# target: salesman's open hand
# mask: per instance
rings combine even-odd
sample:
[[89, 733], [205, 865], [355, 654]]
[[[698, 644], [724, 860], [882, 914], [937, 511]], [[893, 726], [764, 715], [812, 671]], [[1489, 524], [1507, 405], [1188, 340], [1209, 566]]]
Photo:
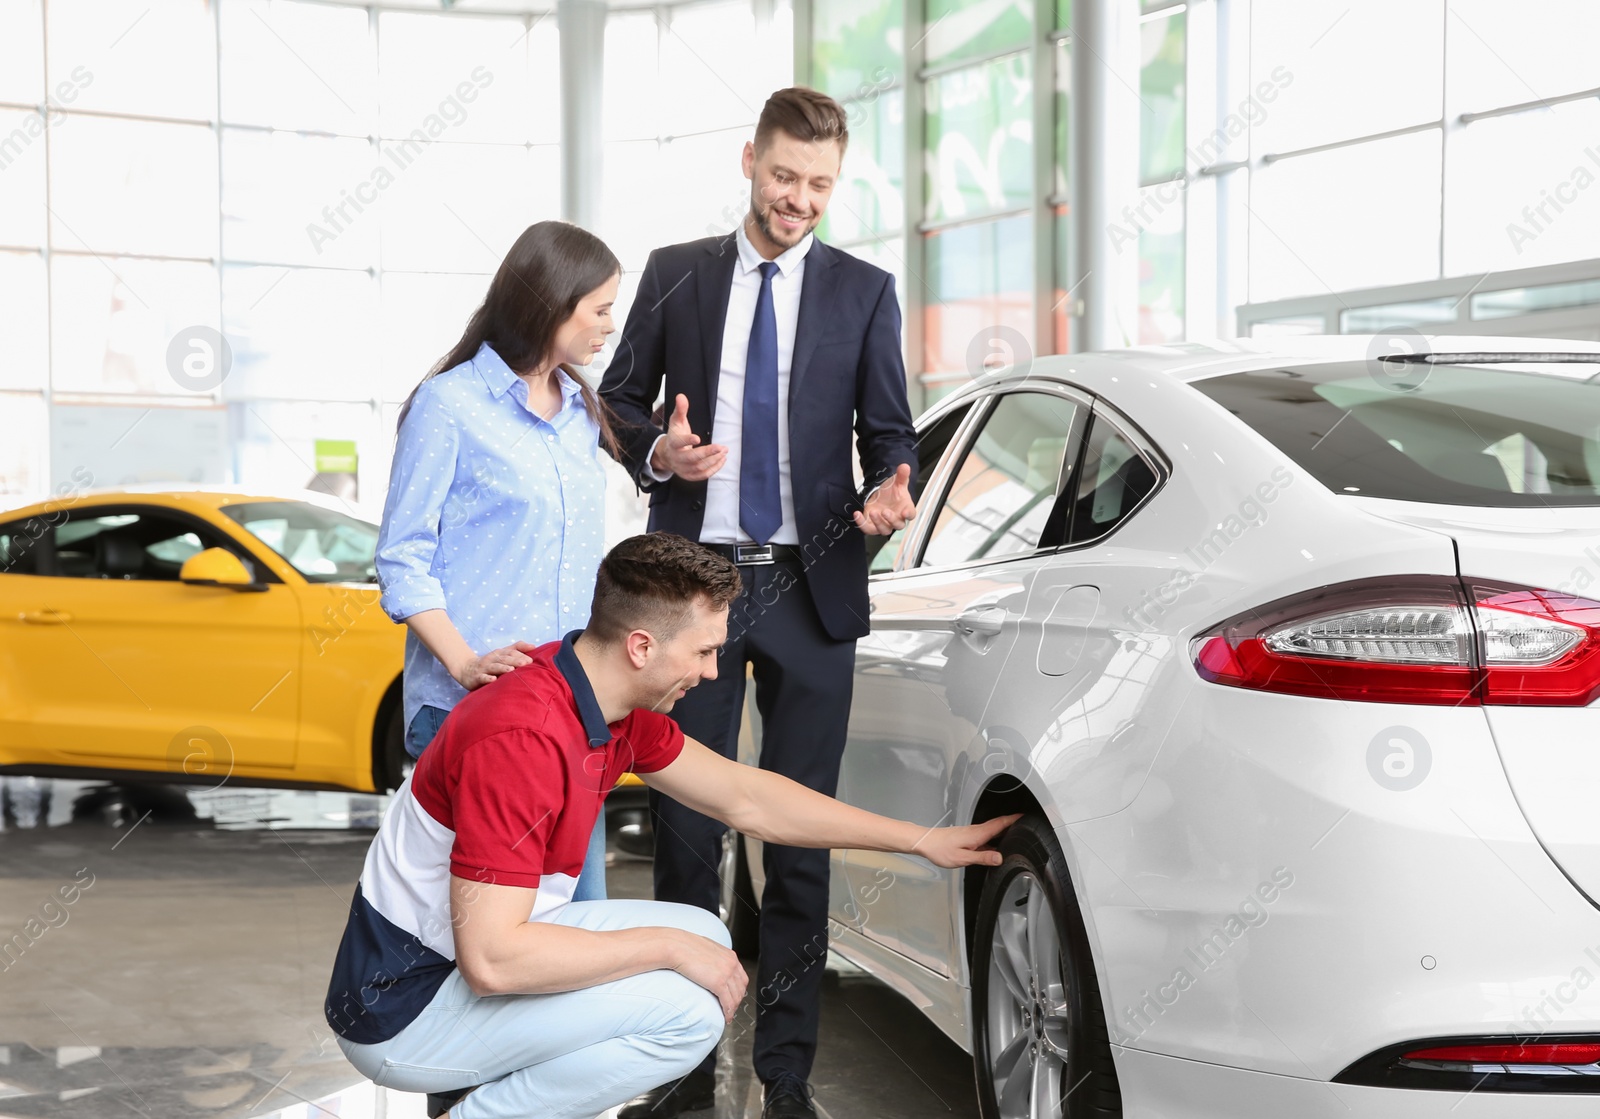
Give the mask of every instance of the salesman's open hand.
[[862, 509], [853, 514], [856, 525], [867, 535], [887, 535], [903, 527], [915, 513], [916, 508], [909, 491], [911, 468], [908, 464], [901, 464], [894, 476], [883, 483], [869, 498]]
[[725, 463], [728, 451], [725, 446], [714, 444], [701, 445], [700, 437], [691, 431], [688, 419], [688, 398], [679, 393], [675, 399], [675, 408], [668, 421], [664, 437], [656, 442], [651, 458], [651, 467], [658, 472], [668, 472], [687, 481], [702, 481], [717, 473]]
[[1021, 818], [1021, 814], [1011, 814], [973, 825], [938, 828], [931, 829], [914, 847], [914, 853], [921, 855], [940, 867], [957, 868], [971, 865], [998, 866], [1003, 861], [1000, 852], [987, 848], [990, 843]]

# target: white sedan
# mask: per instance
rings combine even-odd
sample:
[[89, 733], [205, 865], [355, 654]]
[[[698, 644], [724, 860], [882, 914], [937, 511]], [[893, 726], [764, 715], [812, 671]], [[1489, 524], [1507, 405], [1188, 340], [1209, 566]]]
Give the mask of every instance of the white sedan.
[[[1383, 339], [1296, 340], [1297, 353], [1240, 342], [1053, 357], [985, 377], [934, 407], [919, 424], [922, 472], [918, 517], [873, 558], [871, 635], [859, 643], [841, 798], [875, 811], [932, 825], [1027, 813], [1005, 839], [1003, 867], [961, 874], [895, 854], [834, 853], [832, 946], [893, 986], [973, 1055], [985, 1117], [1539, 1117], [1600, 1115], [1600, 379], [1600, 350], [1590, 343], [1431, 338], [1420, 353], [1389, 359]], [[758, 844], [730, 841], [729, 887], [756, 903], [762, 886]], [[729, 897], [740, 939], [749, 940], [751, 912]]]

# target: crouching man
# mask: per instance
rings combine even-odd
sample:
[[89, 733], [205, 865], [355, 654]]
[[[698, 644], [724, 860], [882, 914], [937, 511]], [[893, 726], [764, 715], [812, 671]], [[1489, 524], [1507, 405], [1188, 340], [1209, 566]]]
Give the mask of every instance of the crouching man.
[[461, 700], [392, 802], [368, 853], [330, 983], [325, 1014], [350, 1062], [377, 1084], [407, 1092], [464, 1095], [449, 1108], [452, 1119], [589, 1118], [695, 1068], [714, 1047], [743, 997], [747, 979], [716, 916], [694, 906], [641, 900], [569, 901], [606, 791], [630, 769], [658, 791], [763, 841], [786, 845], [910, 852], [946, 868], [1001, 862], [988, 846], [1016, 817], [963, 827], [930, 829], [857, 810], [772, 773], [726, 760], [683, 734], [665, 713], [700, 681], [713, 679], [741, 576], [731, 561], [678, 536], [654, 534], [628, 538], [609, 553], [599, 567], [588, 627], [537, 650], [532, 660]]

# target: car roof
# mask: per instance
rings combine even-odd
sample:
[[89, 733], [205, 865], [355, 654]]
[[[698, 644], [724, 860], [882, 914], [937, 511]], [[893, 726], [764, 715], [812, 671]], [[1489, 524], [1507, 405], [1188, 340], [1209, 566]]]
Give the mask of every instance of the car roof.
[[[1386, 335], [1312, 335], [1278, 339], [1251, 339], [1188, 343], [1062, 355], [1047, 355], [985, 373], [949, 396], [951, 401], [1033, 380], [1046, 379], [1098, 391], [1127, 375], [1144, 375], [1185, 384], [1220, 376], [1282, 366], [1355, 362], [1406, 351], [1438, 354], [1471, 353], [1593, 353], [1600, 365], [1600, 341], [1518, 338], [1490, 336], [1420, 335], [1408, 330]], [[1540, 366], [1540, 371], [1584, 380], [1595, 375], [1595, 369], [1587, 364]]]
[[255, 502], [305, 502], [375, 523], [373, 512], [318, 491], [272, 492], [257, 486], [222, 484], [190, 484], [168, 481], [93, 488], [61, 495], [14, 509], [0, 511], [0, 517], [27, 516], [37, 510], [73, 505], [86, 499], [101, 505], [124, 497], [135, 503], [146, 502], [153, 498], [167, 498], [179, 503], [197, 505], [217, 510], [227, 506]]

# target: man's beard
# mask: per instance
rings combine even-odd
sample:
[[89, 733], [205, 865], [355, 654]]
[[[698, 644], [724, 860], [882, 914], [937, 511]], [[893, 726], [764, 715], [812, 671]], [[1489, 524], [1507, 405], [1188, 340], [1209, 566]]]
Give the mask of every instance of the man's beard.
[[796, 244], [815, 228], [815, 222], [808, 223], [804, 229], [798, 231], [791, 241], [786, 241], [773, 224], [770, 217], [775, 207], [764, 209], [759, 205], [759, 201], [753, 191], [751, 202], [751, 214], [757, 226], [767, 239], [776, 244], [791, 245]]

